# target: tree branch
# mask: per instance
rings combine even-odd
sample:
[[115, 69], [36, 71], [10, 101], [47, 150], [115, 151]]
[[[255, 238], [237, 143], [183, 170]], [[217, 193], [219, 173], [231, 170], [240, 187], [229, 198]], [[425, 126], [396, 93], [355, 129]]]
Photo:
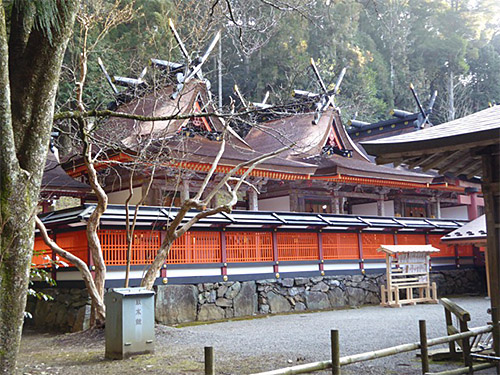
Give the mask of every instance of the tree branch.
[[96, 301], [100, 315], [101, 315], [100, 319], [104, 320], [105, 312], [105, 307], [102, 299], [98, 292], [88, 266], [84, 261], [57, 245], [49, 236], [45, 226], [38, 216], [35, 215], [35, 220], [36, 226], [39, 230], [45, 244], [58, 255], [66, 259], [75, 265], [80, 272], [84, 281], [91, 299]]

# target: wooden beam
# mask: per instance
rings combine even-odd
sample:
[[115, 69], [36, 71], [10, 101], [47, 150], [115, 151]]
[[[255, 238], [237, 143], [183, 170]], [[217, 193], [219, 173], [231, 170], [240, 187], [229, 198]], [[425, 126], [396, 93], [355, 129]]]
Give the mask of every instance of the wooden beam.
[[465, 160], [462, 166], [460, 166], [456, 169], [450, 169], [450, 170], [455, 176], [459, 176], [461, 174], [466, 174], [466, 172], [473, 168], [481, 167], [481, 161], [479, 160], [473, 160], [471, 163], [469, 160]]
[[424, 164], [430, 160], [434, 159], [437, 156], [434, 154], [430, 154], [432, 155], [425, 155], [421, 157], [417, 158], [412, 162], [408, 164], [408, 167], [411, 169], [416, 168], [414, 167], [420, 166]]
[[411, 162], [408, 163], [408, 168], [411, 169], [412, 169], [420, 165], [427, 160], [430, 159], [434, 158], [436, 156], [433, 154], [431, 155], [426, 155], [421, 157], [413, 158]]
[[[462, 152], [462, 149], [451, 153], [449, 153], [443, 158], [436, 158], [430, 162], [421, 165], [423, 171], [426, 171], [435, 167], [440, 163], [445, 161], [451, 158], [455, 158], [456, 156]], [[433, 156], [440, 155], [438, 154], [434, 154]]]
[[[467, 159], [467, 157], [464, 158], [464, 157], [466, 153], [462, 152], [457, 153], [455, 157], [448, 162], [443, 165], [438, 165], [439, 169], [438, 174], [443, 174], [447, 172], [452, 168], [455, 166], [458, 161], [462, 161]], [[450, 160], [447, 158], [443, 159], [446, 160]]]

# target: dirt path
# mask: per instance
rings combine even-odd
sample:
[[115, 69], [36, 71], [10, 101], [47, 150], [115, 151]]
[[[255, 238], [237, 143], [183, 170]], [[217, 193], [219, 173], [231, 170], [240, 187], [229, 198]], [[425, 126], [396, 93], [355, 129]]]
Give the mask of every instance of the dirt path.
[[[203, 346], [214, 346], [217, 374], [245, 374], [327, 359], [330, 355], [329, 338], [330, 329], [340, 329], [341, 355], [353, 354], [410, 342], [418, 341], [418, 319], [427, 319], [428, 337], [437, 337], [445, 334], [443, 307], [439, 305], [417, 305], [394, 310], [373, 306], [356, 309], [276, 316], [263, 318], [177, 328], [156, 326], [156, 354], [139, 356], [123, 361], [104, 360], [104, 332], [97, 331], [60, 335], [26, 332], [23, 337], [18, 374], [57, 374], [74, 375], [91, 374], [203, 374]], [[400, 355], [343, 368], [343, 374], [421, 374], [420, 363], [415, 357], [415, 352]], [[470, 327], [484, 325], [488, 318], [486, 310], [490, 302], [481, 297], [453, 299], [470, 312], [473, 318]], [[442, 367], [434, 364], [431, 371], [440, 371]]]

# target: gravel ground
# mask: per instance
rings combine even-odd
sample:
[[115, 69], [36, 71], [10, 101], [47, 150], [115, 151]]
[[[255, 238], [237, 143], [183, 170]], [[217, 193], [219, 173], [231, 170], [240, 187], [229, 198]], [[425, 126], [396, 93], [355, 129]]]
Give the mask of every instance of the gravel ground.
[[[394, 309], [372, 306], [355, 309], [273, 316], [262, 318], [176, 328], [157, 325], [156, 355], [141, 356], [125, 361], [108, 361], [103, 359], [104, 345], [103, 332], [93, 332], [59, 335], [28, 333], [23, 337], [21, 356], [19, 363], [20, 374], [57, 374], [80, 375], [83, 371], [87, 373], [112, 374], [135, 373], [170, 374], [203, 373], [203, 346], [214, 346], [217, 374], [246, 374], [317, 361], [330, 359], [330, 329], [338, 329], [340, 334], [341, 356], [349, 355], [417, 341], [419, 337], [418, 328], [418, 319], [426, 319], [429, 338], [445, 335], [444, 311], [442, 305], [417, 305]], [[382, 359], [347, 366], [342, 370], [344, 374], [421, 374], [420, 362], [415, 356], [416, 351]], [[482, 326], [490, 318], [486, 312], [490, 302], [482, 297], [461, 297], [452, 299], [471, 313], [472, 320], [468, 327]], [[439, 371], [448, 368], [440, 364], [431, 364], [431, 371]], [[495, 371], [484, 371], [480, 374], [494, 374]], [[326, 374], [331, 372], [323, 371], [315, 374]]]

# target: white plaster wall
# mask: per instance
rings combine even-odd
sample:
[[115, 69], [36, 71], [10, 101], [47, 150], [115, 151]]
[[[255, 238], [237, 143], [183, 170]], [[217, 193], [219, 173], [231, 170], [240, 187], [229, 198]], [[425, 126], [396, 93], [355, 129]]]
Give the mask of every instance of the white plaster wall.
[[[121, 204], [121, 205], [125, 204], [125, 202], [129, 195], [129, 191], [127, 190], [121, 190], [123, 191], [113, 192], [108, 194], [108, 200], [109, 204]], [[132, 200], [130, 202], [131, 206], [139, 203], [142, 197], [142, 187], [138, 187], [133, 189], [133, 193], [134, 193]]]
[[468, 217], [467, 206], [463, 205], [462, 206], [458, 206], [441, 208], [441, 218], [446, 219], [455, 219], [468, 220]]
[[[377, 205], [376, 201], [371, 203], [361, 204], [352, 206], [352, 214], [357, 215], [372, 215], [377, 216]], [[394, 201], [390, 201], [384, 201], [384, 216], [389, 216], [394, 217]]]
[[264, 199], [260, 199], [258, 200], [258, 204], [259, 210], [266, 211], [290, 211], [290, 200], [289, 196], [281, 196], [283, 197], [279, 197]]

